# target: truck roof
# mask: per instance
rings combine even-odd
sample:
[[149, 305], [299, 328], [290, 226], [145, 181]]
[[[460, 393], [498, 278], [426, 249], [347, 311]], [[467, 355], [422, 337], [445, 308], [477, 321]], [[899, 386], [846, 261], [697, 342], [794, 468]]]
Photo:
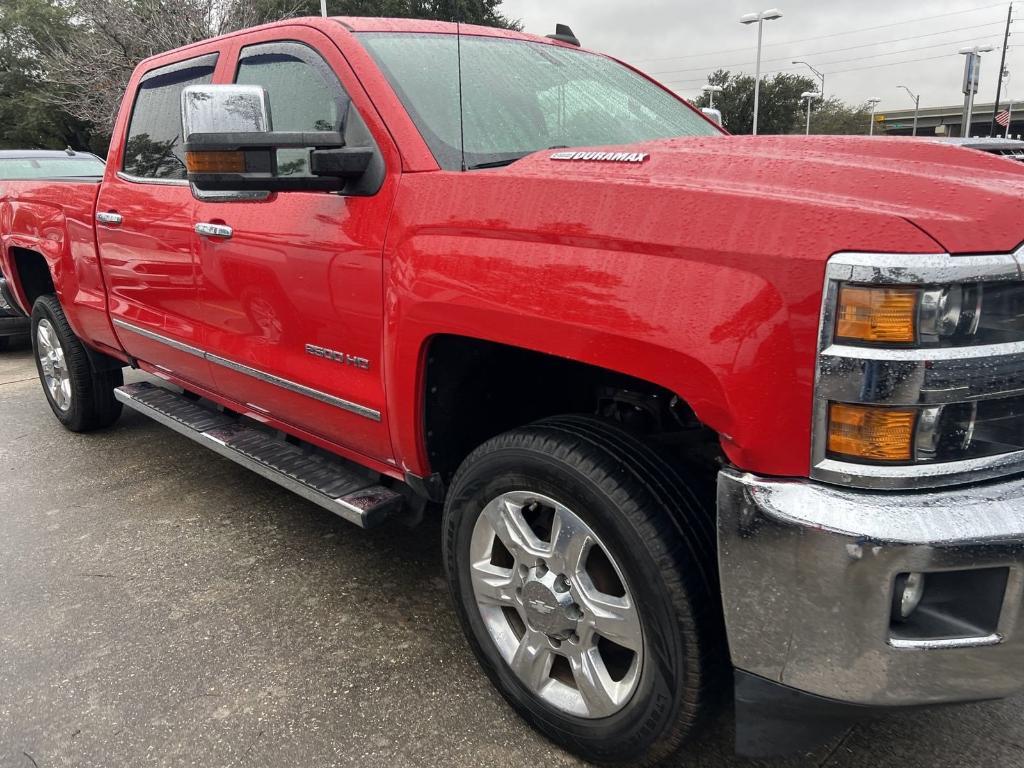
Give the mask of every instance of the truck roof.
[[335, 24], [350, 32], [389, 32], [455, 34], [458, 28], [462, 34], [524, 40], [577, 49], [567, 43], [542, 36], [500, 28], [469, 24], [457, 25], [453, 22], [400, 18], [337, 16], [325, 18], [318, 16], [305, 16], [285, 19], [250, 28], [238, 30], [151, 55], [139, 62], [139, 66], [147, 65], [168, 57], [173, 57], [184, 51], [213, 42], [243, 35], [254, 30], [260, 30], [289, 25], [303, 24], [323, 29], [325, 24]]
[[456, 34], [457, 29], [463, 34], [528, 40], [560, 45], [568, 45], [545, 37], [507, 29], [486, 26], [430, 20], [401, 18], [363, 17], [330, 17], [353, 32], [391, 32]]

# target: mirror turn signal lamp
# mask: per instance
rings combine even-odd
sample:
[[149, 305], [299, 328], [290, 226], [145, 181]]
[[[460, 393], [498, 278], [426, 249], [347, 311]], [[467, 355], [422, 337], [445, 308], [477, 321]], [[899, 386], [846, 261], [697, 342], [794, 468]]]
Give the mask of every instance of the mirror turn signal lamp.
[[185, 156], [186, 171], [191, 174], [196, 173], [216, 174], [229, 173], [246, 173], [245, 153], [241, 151], [186, 151]]
[[919, 289], [911, 288], [873, 287], [852, 285], [842, 285], [839, 290], [835, 334], [837, 341], [849, 341], [865, 343], [891, 343], [908, 344], [915, 343], [918, 338], [917, 322]]
[[829, 408], [827, 449], [829, 453], [867, 461], [906, 462], [914, 459], [914, 445], [917, 410], [885, 407], [832, 403]]

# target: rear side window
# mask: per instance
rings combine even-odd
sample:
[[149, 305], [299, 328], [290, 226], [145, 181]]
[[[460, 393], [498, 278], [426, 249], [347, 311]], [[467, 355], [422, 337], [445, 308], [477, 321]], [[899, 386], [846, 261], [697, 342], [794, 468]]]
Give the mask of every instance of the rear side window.
[[212, 83], [217, 54], [211, 54], [151, 71], [143, 77], [136, 97], [125, 147], [123, 169], [127, 174], [141, 178], [181, 180], [187, 178], [182, 143], [181, 92], [186, 86]]

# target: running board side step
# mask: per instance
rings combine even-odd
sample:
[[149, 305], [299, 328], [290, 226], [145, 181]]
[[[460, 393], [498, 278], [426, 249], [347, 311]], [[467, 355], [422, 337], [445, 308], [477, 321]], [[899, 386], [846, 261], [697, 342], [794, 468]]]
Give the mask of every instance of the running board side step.
[[115, 397], [126, 406], [145, 415], [183, 435], [363, 528], [373, 527], [401, 511], [404, 499], [400, 493], [379, 484], [380, 475], [341, 459], [324, 455], [279, 439], [261, 430], [246, 426], [236, 417], [204, 406], [174, 392], [143, 382], [121, 386], [114, 390]]

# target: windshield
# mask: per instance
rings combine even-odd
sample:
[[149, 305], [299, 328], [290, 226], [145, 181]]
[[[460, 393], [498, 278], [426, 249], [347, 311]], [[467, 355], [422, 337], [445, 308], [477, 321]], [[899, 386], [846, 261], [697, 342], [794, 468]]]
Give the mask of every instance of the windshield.
[[104, 164], [96, 157], [21, 157], [19, 158], [0, 158], [0, 179], [32, 179], [55, 178], [97, 177], [104, 175]]
[[550, 148], [615, 145], [687, 135], [716, 135], [720, 132], [676, 97], [631, 70], [603, 56], [538, 42], [465, 35], [461, 39], [464, 127], [459, 124], [459, 98], [458, 37], [449, 34], [363, 33], [360, 38], [385, 74], [442, 167], [453, 171], [461, 167], [460, 129], [464, 131], [467, 168], [505, 164], [532, 152]]

